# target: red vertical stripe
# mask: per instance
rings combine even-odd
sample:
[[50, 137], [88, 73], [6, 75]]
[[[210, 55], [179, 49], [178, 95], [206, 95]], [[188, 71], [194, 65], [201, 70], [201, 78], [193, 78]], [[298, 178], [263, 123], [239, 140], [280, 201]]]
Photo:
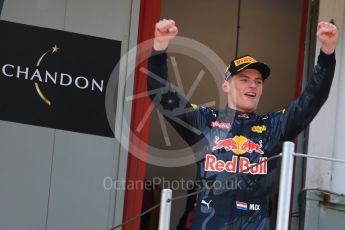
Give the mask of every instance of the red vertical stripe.
[[[140, 148], [143, 152], [147, 152], [147, 145], [149, 133], [149, 129], [150, 123], [148, 119], [143, 128], [139, 133], [136, 129], [141, 121], [144, 114], [150, 104], [149, 97], [144, 98], [134, 100], [132, 106], [131, 130], [130, 139], [130, 146], [134, 144]], [[138, 37], [138, 44], [152, 38], [154, 33], [154, 25], [159, 20], [161, 8], [161, 0], [141, 0]], [[125, 196], [123, 219], [125, 221], [141, 213], [143, 193], [142, 187], [135, 190], [127, 190]], [[144, 180], [146, 169], [146, 163], [138, 159], [131, 154], [128, 155], [127, 174], [127, 181], [140, 181]], [[138, 71], [142, 67], [147, 68], [147, 61], [138, 64], [136, 70], [133, 95], [146, 91], [146, 76], [139, 76], [144, 74]], [[124, 230], [135, 230], [140, 229], [140, 217], [139, 219], [130, 223], [123, 227]], [[138, 54], [137, 60], [142, 60], [142, 55], [148, 57], [149, 53], [145, 53], [143, 54]], [[137, 137], [143, 142], [139, 143], [133, 143], [135, 135]], [[129, 153], [135, 150], [129, 147]]]
[[302, 12], [301, 19], [300, 31], [299, 42], [298, 61], [297, 66], [296, 80], [295, 89], [295, 97], [297, 97], [300, 95], [302, 87], [303, 74], [304, 60], [304, 56], [305, 46], [307, 27], [308, 14], [309, 6], [309, 0], [303, 0]]

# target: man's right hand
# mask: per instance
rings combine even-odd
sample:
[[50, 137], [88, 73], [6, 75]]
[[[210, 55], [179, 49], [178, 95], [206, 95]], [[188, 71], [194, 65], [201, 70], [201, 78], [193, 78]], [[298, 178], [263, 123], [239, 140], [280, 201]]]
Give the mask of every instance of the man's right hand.
[[175, 25], [175, 21], [171, 20], [172, 19], [166, 20], [168, 19], [163, 19], [158, 22], [157, 22], [155, 26], [154, 41], [153, 48], [157, 51], [161, 51], [167, 48], [169, 44], [170, 41], [175, 38], [178, 32], [178, 30], [176, 26]]

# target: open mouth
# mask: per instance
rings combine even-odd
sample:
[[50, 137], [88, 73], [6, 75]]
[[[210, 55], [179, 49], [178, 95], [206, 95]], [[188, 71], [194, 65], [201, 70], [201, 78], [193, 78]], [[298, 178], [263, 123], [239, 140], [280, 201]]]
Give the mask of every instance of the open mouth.
[[249, 97], [254, 98], [256, 97], [256, 93], [252, 92], [249, 92], [244, 94]]

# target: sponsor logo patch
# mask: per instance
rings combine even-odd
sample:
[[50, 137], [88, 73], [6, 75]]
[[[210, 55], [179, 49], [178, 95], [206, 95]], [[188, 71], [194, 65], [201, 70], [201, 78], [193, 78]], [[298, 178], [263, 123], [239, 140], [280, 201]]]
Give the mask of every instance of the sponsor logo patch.
[[238, 65], [244, 64], [253, 63], [257, 61], [253, 58], [249, 56], [246, 56], [242, 58], [235, 61], [235, 66], [240, 66]]
[[245, 114], [240, 114], [239, 113], [238, 118], [242, 118], [249, 119], [249, 114], [247, 114], [243, 113]]
[[231, 123], [222, 122], [214, 121], [216, 122], [211, 122], [211, 127], [216, 128], [225, 129], [230, 130], [231, 127]]
[[[217, 157], [211, 154], [206, 154], [205, 160], [204, 171], [225, 172], [223, 171], [233, 173], [242, 172], [245, 174], [250, 174], [255, 175], [260, 174], [258, 175], [263, 175], [267, 174], [267, 161], [266, 163], [267, 158], [265, 157], [260, 157], [259, 160], [260, 163], [251, 163], [249, 159], [249, 158], [246, 157], [232, 156], [232, 159], [228, 161], [218, 160], [217, 161]], [[247, 169], [250, 168], [249, 170]]]
[[256, 143], [247, 138], [243, 136], [233, 136], [235, 137], [219, 140], [219, 137], [215, 136], [215, 146], [213, 146], [212, 150], [215, 151], [213, 150], [225, 149], [226, 151], [230, 151], [230, 150], [236, 154], [237, 155], [241, 155], [247, 153], [251, 153], [256, 152], [264, 155], [264, 151], [260, 148], [262, 148], [262, 142], [260, 139], [259, 143]]
[[254, 126], [251, 128], [252, 132], [261, 133], [265, 132], [267, 129], [268, 128], [264, 125], [260, 126]]

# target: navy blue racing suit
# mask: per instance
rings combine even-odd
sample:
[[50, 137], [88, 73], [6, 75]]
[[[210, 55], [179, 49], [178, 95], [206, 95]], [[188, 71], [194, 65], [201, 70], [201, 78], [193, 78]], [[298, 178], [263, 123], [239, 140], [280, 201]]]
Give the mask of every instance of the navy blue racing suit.
[[269, 215], [270, 193], [274, 184], [276, 175], [276, 160], [257, 165], [248, 172], [243, 173], [238, 176], [228, 180], [229, 176], [235, 173], [240, 172], [252, 165], [281, 152], [283, 142], [290, 140], [300, 133], [311, 122], [327, 99], [331, 86], [335, 68], [335, 54], [327, 55], [321, 51], [312, 75], [302, 94], [282, 111], [258, 115], [254, 113], [246, 113], [234, 110], [227, 107], [223, 110], [218, 111], [214, 109], [191, 104], [185, 97], [178, 93], [175, 87], [168, 81], [167, 60], [167, 55], [166, 51], [158, 52], [153, 50], [148, 63], [148, 91], [155, 106], [173, 126], [194, 151], [197, 164], [197, 184], [202, 188], [212, 188], [198, 194], [196, 200], [196, 210], [193, 220], [192, 229], [199, 229], [204, 230], [208, 229], [263, 230], [269, 229]]

